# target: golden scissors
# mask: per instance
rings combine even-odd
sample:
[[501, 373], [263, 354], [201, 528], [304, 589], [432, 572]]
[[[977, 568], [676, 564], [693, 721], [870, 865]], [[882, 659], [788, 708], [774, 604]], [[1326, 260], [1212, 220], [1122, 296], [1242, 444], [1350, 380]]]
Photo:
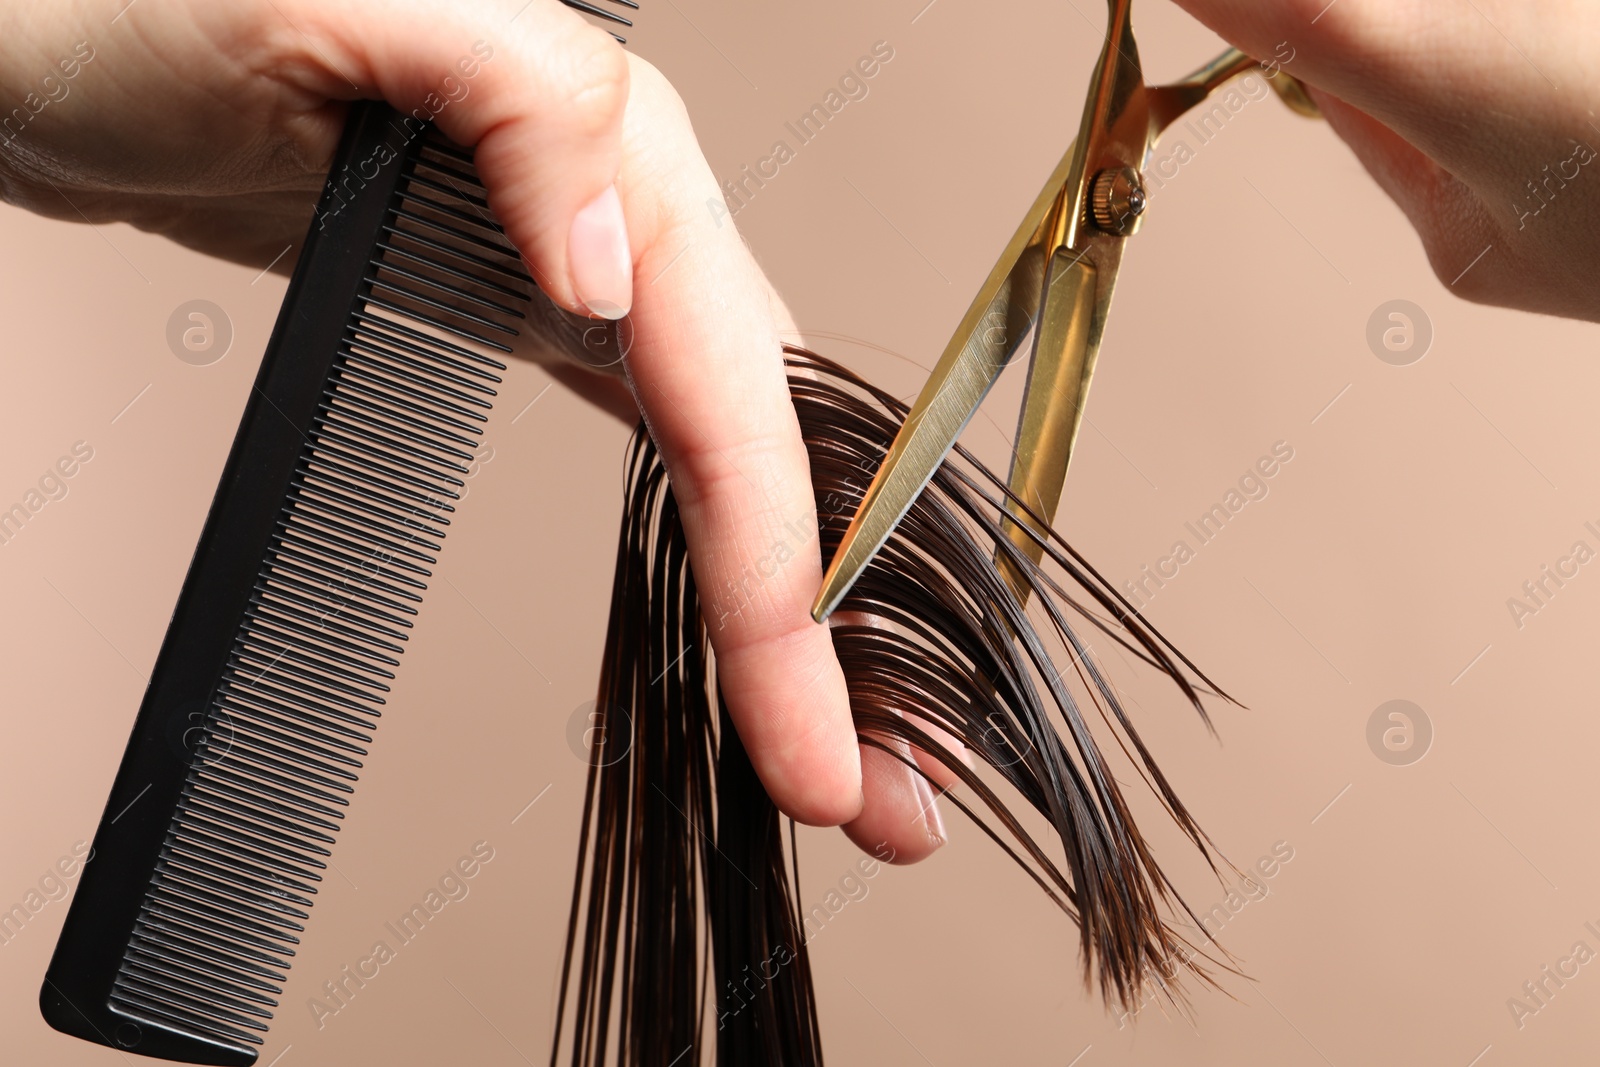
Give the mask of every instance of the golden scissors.
[[[1003, 526], [1013, 543], [1037, 563], [1043, 555], [1038, 520], [1053, 521], [1081, 420], [1126, 239], [1137, 232], [1146, 204], [1141, 174], [1163, 130], [1229, 80], [1259, 65], [1255, 59], [1232, 49], [1180, 82], [1164, 86], [1146, 86], [1130, 24], [1130, 0], [1109, 0], [1108, 33], [1091, 81], [1080, 130], [975, 297], [877, 471], [829, 567], [811, 612], [819, 623], [834, 610], [929, 481], [1000, 374], [1031, 333], [1033, 346], [1009, 482], [1010, 491], [1029, 506], [1031, 517], [1009, 500]], [[1273, 66], [1261, 64], [1280, 97], [1298, 113], [1316, 116], [1316, 108], [1299, 83]], [[1020, 598], [1026, 586], [1008, 558], [1000, 565]]]

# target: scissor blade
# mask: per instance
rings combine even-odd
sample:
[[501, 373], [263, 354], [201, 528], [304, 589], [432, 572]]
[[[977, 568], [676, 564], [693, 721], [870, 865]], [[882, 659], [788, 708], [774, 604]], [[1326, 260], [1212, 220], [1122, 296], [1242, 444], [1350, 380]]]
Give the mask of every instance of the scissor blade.
[[1077, 140], [1066, 150], [974, 298], [869, 487], [828, 568], [811, 613], [819, 623], [832, 612], [883, 544], [944, 458], [994, 382], [1028, 334], [1039, 307], [1044, 279], [1047, 232], [1062, 210], [1072, 211], [1083, 163]]
[[[1087, 259], [1088, 248], [1078, 254], [1063, 248], [1052, 256], [1020, 418], [1008, 488], [1037, 518], [1031, 516], [1010, 499], [1003, 528], [1010, 540], [1036, 564], [1042, 557], [1042, 544], [1027, 532], [1026, 526], [1041, 536], [1058, 508], [1099, 346], [1090, 344], [1095, 308], [1097, 270]], [[997, 550], [995, 559], [1015, 594], [1025, 604], [1029, 588], [1020, 568], [1003, 551]]]
[[874, 477], [830, 565], [811, 611], [818, 622], [828, 617], [887, 539], [944, 459], [1031, 328], [1038, 309], [1044, 271], [1039, 247], [1024, 247], [1010, 271], [985, 288], [993, 292], [986, 303], [975, 302], [918, 397]]

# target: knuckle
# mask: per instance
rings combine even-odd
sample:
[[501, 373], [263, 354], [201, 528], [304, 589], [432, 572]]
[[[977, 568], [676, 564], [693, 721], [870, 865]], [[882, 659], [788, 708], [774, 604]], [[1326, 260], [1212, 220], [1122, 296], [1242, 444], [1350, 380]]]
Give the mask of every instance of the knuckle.
[[1421, 183], [1412, 199], [1411, 221], [1420, 239], [1431, 270], [1442, 285], [1457, 296], [1472, 302], [1491, 303], [1503, 284], [1504, 251], [1496, 251], [1492, 257], [1484, 254], [1488, 248], [1504, 250], [1510, 246], [1504, 225], [1489, 217], [1487, 207], [1469, 190], [1447, 177], [1440, 180]]
[[626, 55], [614, 41], [596, 33], [583, 33], [584, 41], [575, 52], [556, 97], [562, 117], [581, 135], [595, 137], [614, 133], [619, 130], [630, 92], [630, 71]]
[[647, 61], [634, 56], [628, 56], [632, 90], [651, 113], [653, 121], [663, 121], [671, 124], [675, 129], [690, 130], [691, 124], [688, 109], [680, 94], [660, 70]]
[[[781, 501], [770, 491], [763, 493], [762, 487], [774, 484], [774, 458], [790, 447], [790, 441], [770, 428], [741, 432], [736, 422], [732, 422], [733, 432], [717, 443], [699, 434], [691, 434], [678, 447], [671, 463], [675, 491], [681, 507], [707, 510], [718, 514], [735, 510], [746, 513], [778, 513]], [[724, 434], [730, 424], [724, 423]]]
[[671, 226], [680, 236], [701, 230], [708, 219], [705, 204], [710, 197], [722, 198], [717, 182], [695, 136], [688, 110], [679, 94], [660, 71], [643, 60], [630, 56], [631, 77], [624, 137], [629, 169], [636, 185], [651, 190], [651, 197], [657, 206], [663, 228]]

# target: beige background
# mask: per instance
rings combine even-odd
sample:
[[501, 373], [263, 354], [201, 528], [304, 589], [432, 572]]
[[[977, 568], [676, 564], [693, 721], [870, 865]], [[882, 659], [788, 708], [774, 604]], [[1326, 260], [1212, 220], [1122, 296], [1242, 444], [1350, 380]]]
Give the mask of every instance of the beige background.
[[[1293, 462], [1152, 601], [1149, 616], [1250, 709], [1218, 708], [1216, 744], [1168, 692], [1113, 662], [1179, 792], [1233, 860], [1248, 865], [1284, 841], [1295, 855], [1221, 935], [1255, 980], [1196, 998], [1193, 1024], [1151, 1010], [1126, 1029], [1080, 990], [1073, 932], [995, 849], [953, 814], [950, 845], [923, 867], [885, 872], [813, 942], [829, 1056], [837, 1064], [1275, 1065], [1552, 1064], [1593, 1059], [1600, 965], [1586, 966], [1518, 1029], [1506, 1001], [1600, 927], [1593, 644], [1600, 607], [1600, 567], [1588, 566], [1519, 630], [1505, 603], [1599, 521], [1596, 328], [1463, 304], [1433, 277], [1406, 222], [1329, 132], [1268, 101], [1253, 103], [1160, 190], [1128, 257], [1066, 506], [1065, 533], [1118, 584], [1154, 561], [1277, 440], [1293, 446]], [[625, 431], [557, 385], [512, 425], [549, 375], [517, 365], [467, 517], [456, 528], [363, 785], [263, 1064], [539, 1063], [547, 1051], [584, 768], [565, 743], [569, 715], [592, 694], [609, 587]], [[92, 835], [285, 283], [201, 258], [125, 228], [56, 224], [0, 209], [0, 305], [6, 349], [0, 398], [0, 504], [10, 506], [78, 439], [95, 457], [0, 556], [0, 675], [7, 715], [0, 750], [0, 903], [18, 901], [74, 842]], [[753, 163], [879, 39], [896, 54], [853, 102], [740, 212], [737, 221], [817, 346], [909, 397], [1075, 126], [1104, 16], [1093, 3], [714, 5], [705, 0], [648, 1], [637, 46], [679, 84], [720, 177]], [[35, 994], [67, 904], [58, 901], [0, 949], [0, 1023], [9, 1064], [110, 1065], [120, 1054], [54, 1034], [37, 1016]], [[304, 1003], [479, 839], [496, 850], [469, 890], [320, 1031]], [[1151, 77], [1184, 74], [1220, 45], [1170, 4], [1144, 3], [1137, 19]], [[229, 355], [208, 368], [180, 363], [163, 340], [171, 310], [198, 297], [225, 307], [237, 332]], [[1425, 308], [1435, 340], [1414, 366], [1380, 363], [1364, 340], [1369, 314], [1397, 297]], [[1436, 733], [1424, 760], [1387, 765], [1366, 744], [1368, 716], [1397, 697], [1420, 705]], [[853, 852], [836, 832], [804, 834], [808, 905], [845, 874]], [[992, 461], [1003, 459], [1021, 383], [1008, 377], [968, 437]], [[1197, 910], [1227, 896], [1180, 848], [1164, 850]]]

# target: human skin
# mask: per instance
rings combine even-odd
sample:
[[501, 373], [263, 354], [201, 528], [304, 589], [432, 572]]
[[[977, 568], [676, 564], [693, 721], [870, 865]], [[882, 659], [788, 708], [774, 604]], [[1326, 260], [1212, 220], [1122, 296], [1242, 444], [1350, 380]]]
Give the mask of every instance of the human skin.
[[1594, 277], [1600, 254], [1600, 63], [1600, 6], [1587, 0], [1386, 0], [1178, 0], [1180, 5], [1248, 54], [1271, 57], [1285, 41], [1295, 56], [1284, 69], [1308, 85], [1328, 121], [1414, 225], [1437, 277], [1459, 297], [1490, 304], [1600, 322], [1600, 290]]
[[[671, 472], [699, 588], [725, 589], [787, 540], [786, 524], [815, 516], [806, 455], [786, 385], [779, 339], [797, 337], [793, 321], [731, 224], [716, 225], [703, 204], [721, 196], [678, 97], [659, 72], [554, 0], [145, 0], [123, 9], [124, 0], [0, 1], [0, 119], [42, 87], [81, 41], [94, 52], [70, 80], [71, 94], [0, 139], [0, 197], [45, 215], [76, 222], [126, 221], [202, 251], [260, 267], [303, 236], [351, 99], [381, 98], [410, 113], [481, 40], [493, 47], [465, 97], [439, 111], [438, 125], [456, 141], [472, 146], [494, 210], [551, 300], [572, 312], [630, 313], [635, 329], [624, 379], [561, 375], [600, 404], [638, 404]], [[1600, 176], [1585, 169], [1537, 216], [1519, 217], [1511, 207], [1581, 140], [1600, 147], [1599, 70], [1590, 60], [1600, 7], [1575, 1], [1474, 0], [1469, 4], [1359, 0], [1179, 0], [1198, 17], [1249, 53], [1271, 57], [1285, 41], [1295, 50], [1288, 71], [1311, 86], [1330, 123], [1413, 221], [1438, 275], [1467, 299], [1594, 319], [1600, 310], [1590, 272], [1600, 251]], [[859, 749], [828, 627], [812, 624], [808, 611], [822, 574], [819, 556], [800, 552], [760, 583], [712, 634], [723, 692], [758, 773], [781, 810], [807, 824], [840, 825], [868, 851], [887, 843], [901, 863], [926, 857], [944, 837], [930, 784], [881, 751]], [[917, 757], [941, 788], [951, 779], [934, 760]]]
[[[208, 253], [262, 268], [305, 234], [351, 99], [382, 98], [407, 114], [461, 75], [457, 65], [481, 41], [493, 51], [470, 80], [470, 91], [438, 112], [440, 129], [475, 152], [493, 209], [546, 295], [569, 312], [630, 313], [633, 334], [622, 377], [563, 375], [612, 409], [637, 402], [668, 465], [700, 589], [724, 590], [790, 540], [791, 524], [816, 521], [808, 461], [787, 385], [780, 340], [797, 340], [794, 323], [732, 225], [717, 225], [703, 205], [720, 194], [679, 98], [659, 72], [557, 0], [142, 0], [124, 9], [125, 0], [0, 0], [0, 121], [24, 104], [38, 114], [0, 136], [0, 194], [11, 203], [66, 221], [124, 221]], [[811, 825], [861, 822], [851, 832], [869, 848], [884, 842], [909, 861], [938, 845], [930, 787], [907, 768], [873, 751], [866, 788], [844, 680], [829, 633], [808, 616], [822, 568], [813, 546], [770, 572], [711, 633], [723, 692], [757, 771], [782, 810]], [[60, 60], [79, 59], [69, 80]]]

